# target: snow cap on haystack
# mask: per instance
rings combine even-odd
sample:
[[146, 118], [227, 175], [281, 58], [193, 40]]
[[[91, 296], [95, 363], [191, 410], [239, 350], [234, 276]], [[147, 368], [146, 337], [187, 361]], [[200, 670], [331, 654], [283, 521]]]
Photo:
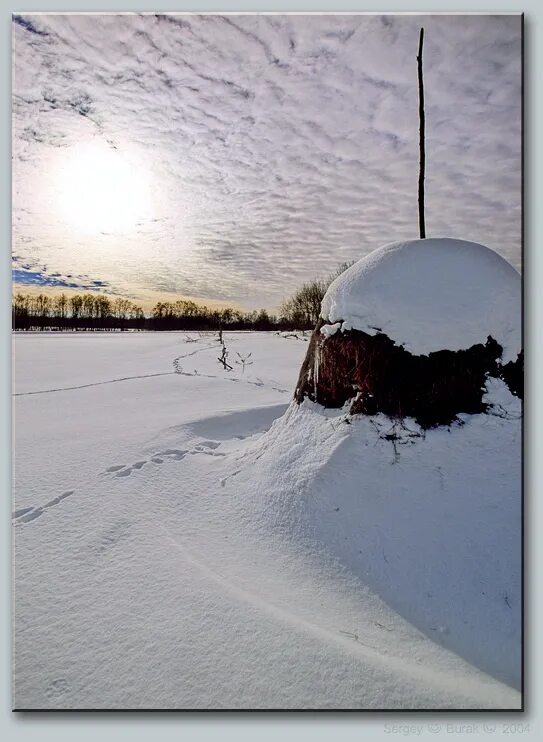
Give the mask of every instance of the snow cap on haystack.
[[332, 282], [322, 302], [321, 317], [313, 334], [298, 382], [295, 397], [298, 403], [307, 397], [328, 407], [339, 407], [350, 401], [350, 413], [375, 414], [379, 412], [398, 417], [413, 417], [424, 426], [450, 423], [459, 412], [476, 413], [486, 410], [483, 395], [488, 377], [500, 378], [520, 397], [522, 382], [521, 281], [518, 272], [495, 252], [480, 244], [460, 240], [441, 238], [394, 243], [378, 249], [356, 263]]
[[478, 243], [448, 238], [429, 238], [389, 244], [376, 250], [350, 267], [331, 284], [322, 303], [321, 316], [329, 324], [341, 323], [341, 330], [357, 329], [371, 335], [383, 332], [393, 341], [415, 355], [425, 355], [442, 349], [461, 350], [486, 341], [489, 335], [503, 348], [502, 363], [515, 360], [521, 349], [521, 279], [517, 271], [494, 251]]

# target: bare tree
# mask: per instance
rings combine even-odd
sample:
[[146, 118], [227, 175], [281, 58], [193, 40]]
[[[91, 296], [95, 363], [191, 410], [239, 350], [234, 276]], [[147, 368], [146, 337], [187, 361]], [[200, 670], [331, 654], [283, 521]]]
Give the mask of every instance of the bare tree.
[[80, 317], [82, 311], [83, 303], [83, 298], [80, 294], [76, 294], [71, 296], [69, 301], [72, 317], [76, 319]]
[[34, 314], [41, 316], [47, 317], [50, 315], [52, 306], [51, 298], [43, 294], [39, 294], [34, 301]]
[[113, 316], [120, 320], [124, 320], [130, 310], [130, 304], [131, 304], [128, 300], [121, 297], [116, 297], [113, 302], [112, 307]]
[[61, 319], [65, 319], [67, 314], [68, 304], [68, 300], [67, 296], [63, 293], [62, 293], [53, 299], [53, 309], [56, 316]]
[[82, 301], [83, 305], [83, 310], [87, 318], [91, 318], [95, 315], [94, 296], [88, 293], [83, 295]]
[[315, 279], [302, 285], [289, 299], [283, 302], [280, 309], [280, 313], [283, 320], [297, 327], [313, 328], [319, 319], [322, 301], [330, 283], [352, 265], [354, 261], [341, 263], [333, 273], [325, 279]]

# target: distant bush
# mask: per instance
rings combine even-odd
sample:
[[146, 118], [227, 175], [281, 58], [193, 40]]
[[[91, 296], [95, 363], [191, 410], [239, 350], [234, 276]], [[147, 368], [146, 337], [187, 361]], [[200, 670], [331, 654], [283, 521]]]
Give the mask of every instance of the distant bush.
[[297, 329], [313, 329], [319, 319], [322, 300], [331, 282], [353, 264], [354, 261], [341, 263], [335, 272], [326, 279], [316, 279], [304, 284], [294, 293], [292, 297], [283, 302], [280, 309], [280, 317], [284, 324]]

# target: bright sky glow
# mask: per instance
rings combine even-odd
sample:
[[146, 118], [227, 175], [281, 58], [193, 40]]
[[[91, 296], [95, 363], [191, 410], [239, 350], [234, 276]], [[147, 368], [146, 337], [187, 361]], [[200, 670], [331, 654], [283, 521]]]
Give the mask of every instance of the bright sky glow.
[[253, 307], [275, 307], [303, 281], [332, 272], [340, 262], [360, 258], [382, 244], [417, 238], [418, 112], [416, 55], [420, 25], [424, 25], [427, 144], [426, 223], [428, 237], [452, 237], [484, 243], [520, 269], [521, 219], [521, 16], [221, 15], [35, 15], [13, 16], [13, 265], [17, 281], [43, 287], [95, 288], [136, 298], [189, 296]]
[[67, 224], [71, 225], [78, 236], [85, 235], [91, 237], [104, 232], [126, 234], [135, 231], [140, 220], [148, 217], [151, 212], [150, 191], [146, 174], [132, 165], [124, 159], [111, 146], [94, 144], [75, 145], [58, 159], [57, 172], [51, 172], [51, 185], [57, 191], [55, 195], [62, 215]]

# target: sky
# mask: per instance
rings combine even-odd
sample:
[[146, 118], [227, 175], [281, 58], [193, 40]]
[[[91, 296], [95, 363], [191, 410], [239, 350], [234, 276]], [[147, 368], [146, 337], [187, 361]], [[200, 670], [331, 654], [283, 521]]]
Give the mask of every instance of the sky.
[[101, 291], [146, 303], [186, 296], [213, 303], [274, 309], [304, 281], [332, 273], [340, 262], [357, 260], [383, 244], [417, 237], [418, 126], [417, 51], [420, 26], [425, 26], [424, 67], [426, 119], [426, 236], [468, 239], [488, 245], [521, 270], [521, 16], [433, 15], [77, 15], [30, 14], [13, 16], [13, 88], [12, 242], [14, 287], [35, 290]]

